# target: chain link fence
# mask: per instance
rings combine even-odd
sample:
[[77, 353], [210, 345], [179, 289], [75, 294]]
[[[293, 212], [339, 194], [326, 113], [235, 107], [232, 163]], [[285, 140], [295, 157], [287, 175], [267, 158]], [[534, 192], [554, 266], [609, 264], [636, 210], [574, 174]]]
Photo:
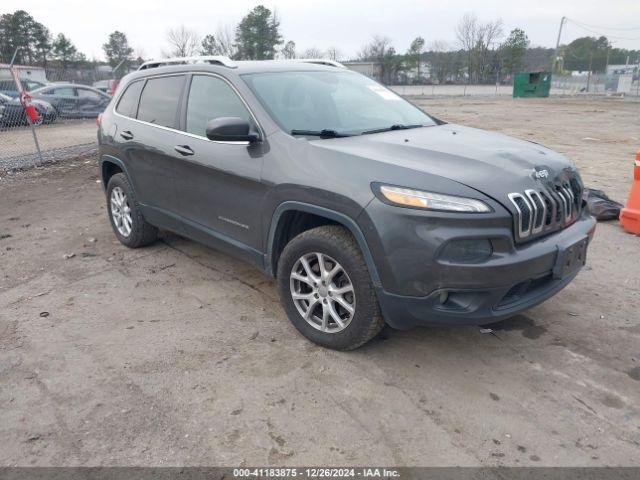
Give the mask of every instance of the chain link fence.
[[586, 74], [578, 75], [562, 76], [556, 75], [552, 77], [552, 93], [567, 95], [588, 94], [611, 95], [615, 94], [620, 95], [640, 97], [640, 75], [637, 73], [627, 73], [629, 74], [617, 75], [595, 74], [590, 75]]
[[96, 117], [107, 106], [110, 97], [106, 93], [116, 85], [110, 72], [97, 69], [58, 69], [34, 67], [19, 67], [18, 72], [21, 82], [31, 98], [31, 102], [38, 113], [40, 119], [31, 123], [20, 100], [15, 82], [11, 76], [8, 66], [0, 65], [0, 175], [10, 174], [17, 170], [74, 157], [91, 155], [96, 152]]
[[[640, 98], [640, 74], [636, 74], [612, 75], [600, 74], [568, 75], [564, 76], [552, 75], [552, 86], [550, 95], [615, 95]], [[513, 86], [509, 84], [477, 85], [458, 84], [449, 85], [394, 85], [389, 87], [400, 95], [405, 96], [511, 96], [513, 92]]]

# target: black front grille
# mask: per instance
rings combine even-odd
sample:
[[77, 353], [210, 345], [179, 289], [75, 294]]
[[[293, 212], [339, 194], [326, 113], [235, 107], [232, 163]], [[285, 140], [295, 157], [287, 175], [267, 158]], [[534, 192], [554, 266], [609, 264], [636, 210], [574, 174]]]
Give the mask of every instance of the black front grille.
[[559, 230], [567, 226], [580, 216], [582, 208], [582, 185], [576, 177], [571, 180], [557, 183], [551, 187], [538, 190], [530, 189], [523, 192], [511, 192], [508, 196], [515, 208], [514, 219], [514, 228], [517, 241], [525, 241], [547, 233]]

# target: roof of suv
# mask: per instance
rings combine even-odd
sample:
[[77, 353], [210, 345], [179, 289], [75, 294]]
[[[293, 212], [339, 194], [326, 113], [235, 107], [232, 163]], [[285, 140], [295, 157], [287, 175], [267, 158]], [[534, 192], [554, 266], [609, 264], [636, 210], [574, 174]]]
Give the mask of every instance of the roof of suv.
[[164, 73], [174, 73], [196, 71], [209, 71], [219, 73], [232, 73], [238, 75], [254, 73], [273, 72], [300, 71], [351, 71], [343, 67], [318, 63], [310, 63], [313, 61], [287, 60], [264, 60], [260, 61], [233, 61], [233, 67], [218, 64], [204, 63], [196, 63], [165, 65], [160, 65], [156, 67], [139, 70], [126, 76], [131, 80]]

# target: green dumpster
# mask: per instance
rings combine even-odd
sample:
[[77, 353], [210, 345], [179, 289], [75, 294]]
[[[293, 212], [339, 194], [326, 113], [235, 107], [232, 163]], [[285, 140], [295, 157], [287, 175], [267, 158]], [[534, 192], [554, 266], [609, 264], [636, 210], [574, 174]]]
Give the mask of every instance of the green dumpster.
[[548, 97], [549, 95], [551, 84], [551, 72], [519, 72], [514, 74], [513, 97]]

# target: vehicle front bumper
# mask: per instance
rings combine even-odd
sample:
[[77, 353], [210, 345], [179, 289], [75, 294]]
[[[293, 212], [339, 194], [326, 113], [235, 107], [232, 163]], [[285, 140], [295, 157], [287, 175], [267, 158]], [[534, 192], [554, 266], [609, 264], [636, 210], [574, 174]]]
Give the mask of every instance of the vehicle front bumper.
[[579, 219], [567, 228], [519, 247], [508, 255], [496, 261], [475, 265], [453, 265], [439, 271], [438, 288], [425, 296], [410, 296], [391, 293], [380, 287], [377, 292], [380, 307], [387, 323], [396, 329], [406, 329], [423, 325], [474, 325], [485, 324], [502, 320], [541, 303], [556, 294], [571, 282], [579, 272], [580, 268], [563, 275], [558, 273], [559, 252], [584, 238], [587, 243], [592, 239], [595, 229], [595, 219], [584, 212]]

